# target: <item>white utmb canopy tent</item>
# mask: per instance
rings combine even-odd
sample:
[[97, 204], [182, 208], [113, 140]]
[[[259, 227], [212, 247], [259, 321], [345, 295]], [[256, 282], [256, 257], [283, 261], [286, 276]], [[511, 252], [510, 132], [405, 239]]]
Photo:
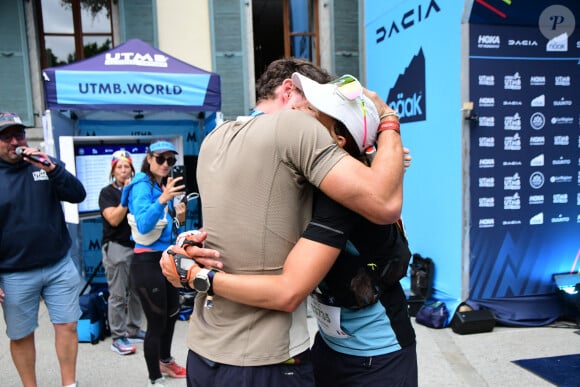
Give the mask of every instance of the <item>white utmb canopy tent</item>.
[[[220, 76], [183, 62], [136, 38], [86, 60], [67, 65], [43, 70], [46, 110], [43, 119], [45, 150], [63, 160], [69, 170], [74, 173], [77, 166], [85, 171], [85, 180], [78, 175], [88, 192], [87, 199], [79, 206], [65, 203], [65, 214], [69, 223], [79, 223], [79, 227], [70, 227], [72, 237], [78, 241], [72, 252], [74, 258], [83, 263], [86, 276], [92, 275], [101, 259], [100, 244], [102, 231], [101, 218], [93, 206], [100, 189], [107, 184], [111, 153], [122, 148], [133, 152], [136, 170], [140, 168], [139, 159], [143, 157], [152, 138], [162, 137], [174, 142], [179, 150], [178, 164], [185, 165], [188, 193], [197, 191], [195, 172], [200, 145], [206, 134], [214, 128], [221, 108]], [[188, 205], [188, 228], [200, 227], [201, 219], [198, 202]], [[99, 272], [94, 281], [107, 282], [103, 273]], [[106, 167], [102, 167], [102, 160], [109, 160]], [[105, 183], [97, 182], [97, 178], [105, 178]], [[95, 156], [88, 161], [87, 155]]]
[[[43, 74], [47, 110], [44, 117], [45, 145], [48, 152], [56, 155], [67, 162], [67, 168], [75, 169], [68, 160], [75, 160], [77, 149], [59, 147], [59, 139], [64, 136], [133, 137], [130, 142], [149, 142], [152, 137], [163, 137], [176, 136], [181, 138], [176, 145], [180, 148], [179, 163], [187, 165], [188, 191], [195, 191], [195, 166], [200, 144], [206, 134], [215, 127], [217, 114], [221, 107], [220, 76], [180, 61], [140, 40], [132, 39], [112, 49], [85, 60], [68, 65], [44, 69]], [[108, 139], [102, 144], [111, 146], [89, 149], [108, 156], [112, 153], [115, 140]], [[92, 142], [87, 139], [79, 142], [86, 144]], [[98, 169], [94, 175], [106, 173]]]

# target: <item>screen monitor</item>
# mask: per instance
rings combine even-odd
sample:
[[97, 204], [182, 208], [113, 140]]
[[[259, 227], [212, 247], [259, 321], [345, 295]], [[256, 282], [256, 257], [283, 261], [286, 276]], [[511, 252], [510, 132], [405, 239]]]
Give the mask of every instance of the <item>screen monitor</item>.
[[[110, 175], [112, 154], [118, 150], [125, 150], [131, 153], [133, 163], [136, 173], [140, 171], [142, 163], [149, 145], [156, 138], [151, 136], [142, 136], [138, 137], [128, 136], [89, 136], [85, 137], [59, 136], [60, 156], [62, 161], [66, 164], [66, 168], [81, 181], [86, 191], [87, 195], [84, 201], [78, 204], [64, 203], [65, 215], [68, 223], [77, 223], [81, 219], [101, 216], [98, 201], [100, 192], [106, 185], [111, 183], [109, 176]], [[164, 136], [163, 139], [170, 141], [175, 145], [178, 151], [177, 160], [177, 165], [183, 165], [182, 136]]]

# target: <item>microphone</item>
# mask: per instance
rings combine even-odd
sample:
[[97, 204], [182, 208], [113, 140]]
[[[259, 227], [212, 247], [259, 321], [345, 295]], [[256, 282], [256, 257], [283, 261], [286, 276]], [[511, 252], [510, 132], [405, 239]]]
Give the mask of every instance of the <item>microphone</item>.
[[17, 155], [18, 155], [24, 158], [27, 158], [38, 163], [40, 163], [46, 166], [50, 166], [51, 162], [45, 159], [35, 155], [28, 155], [24, 153], [24, 148], [22, 147], [17, 147], [15, 151]]

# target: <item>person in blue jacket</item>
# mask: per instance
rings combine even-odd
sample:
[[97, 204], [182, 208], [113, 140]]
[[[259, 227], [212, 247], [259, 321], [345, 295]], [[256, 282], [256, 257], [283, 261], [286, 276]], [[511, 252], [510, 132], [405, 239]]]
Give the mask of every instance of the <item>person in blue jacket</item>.
[[36, 354], [34, 333], [38, 325], [38, 314], [41, 296], [48, 310], [55, 332], [55, 344], [63, 386], [76, 386], [76, 366], [78, 347], [77, 322], [81, 315], [79, 294], [82, 278], [69, 252], [72, 243], [60, 202], [80, 203], [85, 199], [86, 193], [82, 183], [65, 169], [61, 161], [27, 145], [25, 127], [17, 114], [2, 112], [0, 116], [0, 179], [3, 187], [0, 191], [0, 287], [5, 295], [2, 303], [13, 362], [24, 386], [36, 385], [35, 361]]
[[[171, 142], [160, 140], [151, 143], [141, 168], [141, 172], [135, 175], [130, 184], [124, 188], [121, 200], [123, 205], [128, 206], [130, 215], [135, 218], [132, 227], [132, 237], [135, 242], [134, 255], [130, 270], [130, 283], [139, 296], [147, 321], [147, 331], [144, 341], [144, 354], [148, 369], [150, 386], [163, 386], [164, 375], [175, 378], [185, 378], [186, 374], [185, 368], [177, 364], [171, 355], [171, 347], [175, 324], [179, 313], [179, 291], [169, 283], [163, 275], [159, 263], [163, 251], [174, 242], [179, 228], [185, 221], [186, 205], [182, 201], [174, 205], [174, 197], [183, 195], [186, 187], [181, 184], [182, 177], [174, 178], [168, 177], [176, 160], [177, 150]], [[165, 219], [167, 223], [157, 238], [150, 241], [144, 241], [135, 237], [136, 232], [143, 235], [151, 233], [160, 219]]]

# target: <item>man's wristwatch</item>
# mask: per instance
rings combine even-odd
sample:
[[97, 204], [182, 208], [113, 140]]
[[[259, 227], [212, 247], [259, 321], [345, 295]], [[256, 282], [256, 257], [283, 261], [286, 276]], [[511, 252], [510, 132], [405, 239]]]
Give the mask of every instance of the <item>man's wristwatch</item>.
[[193, 290], [189, 284], [189, 271], [193, 265], [197, 264], [193, 259], [181, 254], [175, 253], [172, 251], [168, 251], [172, 256], [174, 260], [175, 266], [180, 279], [181, 285], [188, 289]]
[[203, 268], [196, 275], [193, 282], [194, 288], [197, 291], [201, 293], [208, 293], [209, 295], [213, 295], [212, 287], [213, 283], [213, 278], [216, 271]]

